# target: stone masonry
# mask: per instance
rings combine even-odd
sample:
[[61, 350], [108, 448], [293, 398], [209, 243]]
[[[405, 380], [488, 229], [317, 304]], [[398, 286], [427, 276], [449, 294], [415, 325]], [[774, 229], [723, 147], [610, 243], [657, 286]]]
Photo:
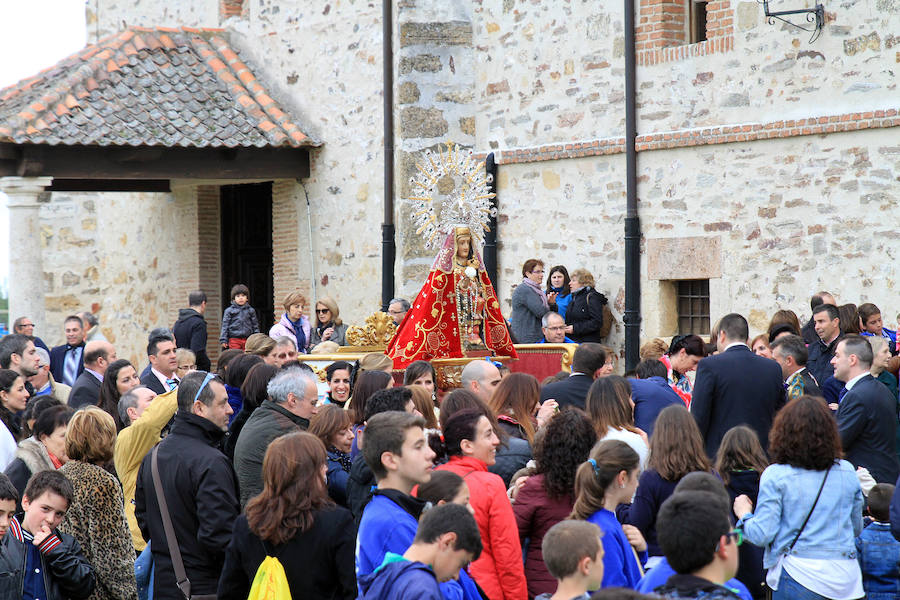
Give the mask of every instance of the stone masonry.
[[[841, 302], [873, 301], [883, 308], [886, 323], [895, 322], [898, 281], [896, 241], [900, 225], [895, 206], [900, 190], [896, 70], [900, 64], [900, 4], [894, 0], [850, 0], [827, 7], [825, 32], [811, 45], [808, 34], [783, 24], [768, 25], [756, 0], [715, 0], [707, 3], [707, 42], [686, 45], [679, 36], [677, 0], [638, 1], [638, 190], [642, 231], [642, 338], [675, 333], [673, 280], [709, 277], [713, 317], [735, 309], [746, 311], [754, 331], [762, 330], [774, 309], [791, 308], [802, 315], [811, 291], [831, 289]], [[494, 151], [499, 165], [499, 296], [506, 309], [526, 258], [592, 270], [618, 321], [610, 341], [619, 348], [623, 339], [625, 162], [624, 147], [624, 35], [621, 3], [523, 0], [398, 0], [395, 4], [395, 114], [398, 247], [396, 293], [412, 297], [433, 258], [408, 228], [408, 211], [400, 201], [423, 150], [452, 140], [483, 155]], [[156, 0], [92, 0], [88, 3], [89, 35], [93, 40], [127, 25], [224, 27], [242, 57], [323, 147], [313, 152], [309, 179], [275, 183], [273, 195], [275, 304], [293, 287], [337, 298], [346, 321], [358, 322], [378, 307], [380, 296], [380, 227], [382, 215], [381, 3], [350, 0], [315, 3], [300, 0], [190, 1], [175, 4]], [[55, 332], [67, 312], [100, 301], [102, 323], [130, 339], [156, 324], [172, 322], [190, 283], [215, 286], [215, 219], [199, 208], [214, 205], [214, 187], [189, 184], [169, 194], [58, 194], [42, 209], [48, 317]], [[201, 233], [197, 245], [181, 246], [188, 230]], [[141, 355], [139, 341], [129, 341], [123, 356]], [[177, 270], [192, 261], [203, 261], [196, 275]]]

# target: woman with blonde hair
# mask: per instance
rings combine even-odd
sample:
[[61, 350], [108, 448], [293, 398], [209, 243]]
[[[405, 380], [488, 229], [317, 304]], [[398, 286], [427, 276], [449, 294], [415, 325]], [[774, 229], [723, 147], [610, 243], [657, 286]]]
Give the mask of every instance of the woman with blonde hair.
[[311, 326], [308, 318], [304, 313], [307, 302], [306, 297], [298, 291], [294, 291], [286, 295], [283, 301], [284, 312], [279, 322], [270, 329], [269, 336], [274, 339], [281, 337], [288, 337], [294, 341], [295, 346], [300, 353], [306, 353], [310, 343]]
[[566, 310], [566, 335], [577, 342], [601, 342], [609, 333], [611, 325], [608, 318], [604, 319], [604, 309], [608, 302], [606, 297], [594, 289], [594, 279], [590, 272], [585, 269], [575, 269], [570, 276], [570, 288], [572, 292], [570, 303]]
[[639, 455], [641, 471], [646, 465], [649, 452], [647, 434], [635, 426], [633, 414], [634, 403], [631, 398], [631, 387], [628, 380], [616, 375], [611, 375], [606, 377], [596, 379], [589, 390], [586, 400], [586, 411], [593, 424], [600, 440], [615, 439], [625, 442]]
[[277, 557], [284, 567], [291, 597], [318, 600], [337, 598], [352, 599], [357, 593], [354, 562], [354, 527], [351, 513], [346, 509], [335, 505], [328, 495], [326, 479], [327, 457], [325, 446], [319, 438], [309, 432], [295, 432], [277, 438], [268, 446], [263, 463], [263, 491], [248, 503], [244, 512], [236, 521], [231, 541], [227, 547], [217, 595], [219, 600], [246, 600], [258, 568], [267, 555]]
[[80, 544], [85, 558], [94, 568], [96, 586], [90, 598], [94, 600], [107, 599], [136, 598], [137, 592], [134, 570], [134, 550], [124, 511], [124, 497], [120, 482], [101, 466], [111, 462], [117, 433], [113, 418], [99, 407], [87, 406], [76, 412], [70, 420], [66, 432], [66, 454], [70, 460], [59, 469], [73, 484], [74, 496], [59, 530], [73, 536]]
[[884, 337], [878, 336], [870, 336], [866, 338], [873, 350], [873, 361], [870, 370], [871, 375], [886, 386], [892, 394], [893, 398], [898, 398], [898, 379], [888, 369], [891, 359], [890, 344], [890, 340]]
[[766, 358], [773, 359], [772, 353], [769, 344], [769, 337], [767, 333], [763, 333], [758, 335], [751, 340], [750, 347], [754, 354]]
[[329, 297], [323, 297], [316, 302], [314, 326], [310, 333], [310, 346], [315, 346], [324, 341], [332, 341], [342, 346], [346, 345], [345, 337], [347, 329], [347, 325], [342, 322], [339, 316], [339, 309], [335, 300]]
[[688, 473], [696, 471], [710, 472], [712, 468], [704, 447], [702, 437], [694, 419], [685, 407], [674, 403], [662, 410], [656, 420], [650, 442], [650, 452], [647, 468], [640, 476], [637, 492], [624, 520], [639, 529], [647, 543], [650, 556], [662, 556], [662, 551], [658, 545], [655, 526], [657, 513], [662, 504], [673, 492], [679, 481]]
[[281, 366], [277, 362], [276, 354], [275, 350], [276, 344], [275, 340], [266, 334], [256, 333], [247, 338], [244, 350], [246, 354], [258, 356], [262, 358], [265, 363], [277, 367]]

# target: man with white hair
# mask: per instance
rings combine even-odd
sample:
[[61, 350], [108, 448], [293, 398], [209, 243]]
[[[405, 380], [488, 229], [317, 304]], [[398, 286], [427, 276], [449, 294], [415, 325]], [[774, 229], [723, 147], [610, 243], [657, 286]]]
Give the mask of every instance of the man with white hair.
[[274, 439], [290, 432], [309, 429], [310, 420], [317, 412], [318, 392], [315, 376], [307, 370], [299, 368], [290, 368], [280, 372], [268, 383], [267, 390], [268, 397], [253, 413], [245, 424], [235, 445], [234, 464], [239, 483], [241, 507], [244, 507], [248, 501], [262, 491], [262, 464], [268, 446]]
[[51, 397], [64, 404], [67, 403], [71, 390], [70, 386], [55, 381], [50, 371], [50, 362], [49, 353], [45, 348], [36, 348], [38, 373], [27, 378], [30, 383], [31, 383], [35, 390], [34, 397], [45, 396]]
[[121, 421], [126, 425], [118, 434], [114, 449], [114, 462], [117, 474], [122, 484], [124, 496], [126, 517], [136, 551], [141, 552], [146, 546], [135, 517], [134, 498], [138, 471], [144, 456], [157, 444], [161, 441], [161, 431], [169, 422], [177, 411], [177, 391], [171, 391], [159, 396], [153, 391], [144, 386], [139, 386], [122, 395], [117, 406]]
[[474, 360], [465, 366], [461, 374], [461, 387], [472, 392], [482, 400], [485, 404], [489, 404], [492, 395], [501, 382], [501, 375], [499, 369], [493, 362], [486, 360]]

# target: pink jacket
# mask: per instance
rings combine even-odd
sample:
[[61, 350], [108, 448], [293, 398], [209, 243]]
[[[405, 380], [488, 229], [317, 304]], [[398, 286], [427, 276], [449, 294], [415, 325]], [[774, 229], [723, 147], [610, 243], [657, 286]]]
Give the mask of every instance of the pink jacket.
[[[269, 337], [276, 339], [285, 336], [291, 338], [297, 347], [297, 342], [295, 333], [293, 327], [286, 314], [283, 314], [280, 321], [271, 328], [269, 332]], [[298, 348], [299, 352], [304, 353], [306, 352], [310, 342], [310, 324], [308, 319], [305, 315], [301, 317], [301, 325], [306, 337], [306, 342], [303, 348]]]

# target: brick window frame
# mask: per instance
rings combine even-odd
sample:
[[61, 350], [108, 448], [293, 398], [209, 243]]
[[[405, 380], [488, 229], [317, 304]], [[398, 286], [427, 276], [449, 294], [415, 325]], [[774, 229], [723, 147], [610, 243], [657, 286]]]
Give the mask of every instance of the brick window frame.
[[692, 57], [728, 52], [734, 49], [734, 18], [731, 0], [709, 0], [706, 4], [706, 41], [690, 44], [689, 4], [695, 0], [640, 0], [636, 32], [637, 64], [643, 66], [657, 64], [681, 60]]

